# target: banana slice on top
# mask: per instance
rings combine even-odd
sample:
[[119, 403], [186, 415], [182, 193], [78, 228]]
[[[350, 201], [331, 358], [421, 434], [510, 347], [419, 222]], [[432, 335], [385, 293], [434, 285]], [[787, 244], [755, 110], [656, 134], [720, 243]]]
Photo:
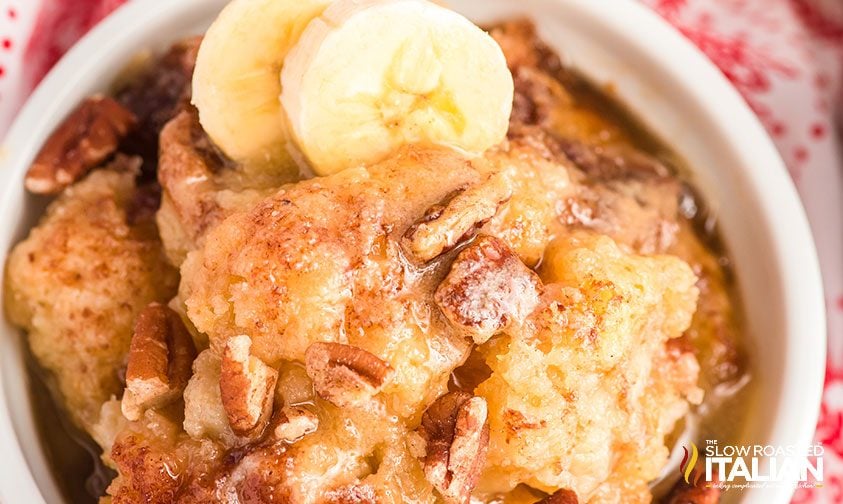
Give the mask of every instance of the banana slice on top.
[[264, 170], [282, 170], [291, 166], [292, 161], [286, 147], [290, 139], [279, 100], [281, 85], [279, 77], [284, 58], [297, 41], [309, 22], [321, 14], [332, 1], [328, 0], [234, 0], [225, 7], [206, 33], [198, 53], [193, 79], [193, 103], [199, 111], [200, 123], [213, 141], [231, 158], [246, 166]]
[[449, 146], [470, 154], [478, 154], [501, 142], [506, 137], [513, 98], [513, 81], [501, 49], [491, 37], [463, 16], [425, 0], [340, 0], [333, 3], [305, 29], [296, 45], [289, 51], [281, 71], [281, 101], [297, 144], [318, 174], [325, 175], [350, 167], [378, 162], [402, 145], [410, 143], [429, 143]]

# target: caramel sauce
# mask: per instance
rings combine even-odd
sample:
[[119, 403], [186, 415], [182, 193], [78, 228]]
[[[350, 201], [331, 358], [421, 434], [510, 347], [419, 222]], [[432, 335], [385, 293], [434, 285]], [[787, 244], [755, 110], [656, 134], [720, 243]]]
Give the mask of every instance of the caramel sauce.
[[81, 503], [96, 503], [117, 473], [106, 467], [100, 459], [101, 450], [91, 438], [72, 424], [68, 415], [54, 398], [59, 396], [51, 383], [51, 377], [38, 364], [26, 345], [25, 345], [29, 391], [37, 429], [47, 462], [51, 467], [54, 479], [66, 502]]
[[[629, 110], [614, 97], [614, 84], [601, 90], [574, 72], [565, 70], [560, 78], [574, 98], [574, 105], [566, 112], [576, 123], [578, 117], [584, 117], [588, 127], [580, 127], [578, 136], [590, 136], [594, 145], [620, 144], [631, 146], [655, 157], [672, 171], [673, 175], [683, 183], [683, 193], [678, 208], [688, 228], [705, 249], [694, 252], [701, 256], [698, 262], [715, 265], [722, 277], [732, 316], [725, 325], [734, 337], [728, 341], [731, 353], [725, 363], [707, 362], [701, 357], [701, 385], [705, 391], [703, 403], [693, 408], [684, 421], [680, 422], [666, 443], [671, 450], [682, 452], [680, 443], [690, 440], [701, 446], [710, 438], [725, 444], [748, 442], [747, 434], [744, 430], [756, 392], [745, 334], [742, 305], [737, 287], [737, 280], [727, 248], [721, 237], [716, 216], [694, 186], [693, 172], [686, 162], [639, 122]], [[655, 502], [663, 501], [680, 474], [673, 463], [677, 457], [672, 457], [671, 462], [662, 472], [663, 476], [651, 484]], [[698, 314], [689, 332], [696, 329]], [[680, 235], [679, 242], [691, 240]], [[716, 375], [716, 379], [707, 379], [708, 374]], [[700, 303], [706, 303], [704, 292]]]

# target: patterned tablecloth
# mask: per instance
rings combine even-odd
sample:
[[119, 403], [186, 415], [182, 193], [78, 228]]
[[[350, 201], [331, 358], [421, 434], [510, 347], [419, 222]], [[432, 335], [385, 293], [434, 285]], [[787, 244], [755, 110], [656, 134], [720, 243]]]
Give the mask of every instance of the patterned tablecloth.
[[[822, 264], [829, 318], [829, 355], [821, 416], [815, 438], [825, 445], [825, 487], [799, 490], [793, 501], [801, 503], [843, 503], [843, 316], [843, 160], [841, 156], [840, 120], [843, 116], [843, 0], [642, 0], [703, 50], [740, 91], [775, 140], [802, 197], [812, 225]], [[0, 133], [1, 137], [30, 91], [77, 38], [126, 0], [0, 0]]]

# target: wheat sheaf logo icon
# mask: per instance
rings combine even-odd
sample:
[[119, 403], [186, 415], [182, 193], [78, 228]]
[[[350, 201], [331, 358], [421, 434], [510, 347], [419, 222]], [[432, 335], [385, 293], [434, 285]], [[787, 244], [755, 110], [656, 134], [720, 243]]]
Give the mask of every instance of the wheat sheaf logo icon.
[[[692, 442], [690, 443], [691, 448], [690, 452], [687, 447], [683, 447], [684, 455], [680, 465], [680, 474], [684, 477], [684, 481], [688, 484], [695, 486], [697, 486], [698, 481], [702, 474], [702, 471], [694, 471], [699, 457], [698, 447]], [[694, 474], [693, 481], [691, 481], [691, 475]]]

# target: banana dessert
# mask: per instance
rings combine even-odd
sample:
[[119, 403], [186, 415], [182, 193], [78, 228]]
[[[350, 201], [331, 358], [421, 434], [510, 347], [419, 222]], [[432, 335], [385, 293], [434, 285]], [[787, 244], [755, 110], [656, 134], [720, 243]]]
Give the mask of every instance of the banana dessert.
[[[26, 177], [29, 192], [57, 196], [28, 236], [13, 248], [6, 265], [5, 310], [25, 332], [38, 372], [66, 420], [60, 430], [41, 421], [51, 440], [65, 431], [86, 449], [64, 450], [52, 462], [70, 501], [110, 503], [378, 503], [506, 504], [717, 502], [718, 490], [688, 487], [668, 462], [678, 440], [717, 430], [722, 439], [739, 435], [749, 374], [732, 272], [706, 206], [688, 180], [682, 161], [615, 103], [609, 90], [592, 87], [542, 42], [531, 22], [517, 19], [482, 28], [446, 6], [425, 0], [232, 0], [202, 36], [177, 42], [170, 51], [123, 79], [111, 96], [91, 96], [55, 130]], [[85, 457], [96, 450], [95, 468]]]

